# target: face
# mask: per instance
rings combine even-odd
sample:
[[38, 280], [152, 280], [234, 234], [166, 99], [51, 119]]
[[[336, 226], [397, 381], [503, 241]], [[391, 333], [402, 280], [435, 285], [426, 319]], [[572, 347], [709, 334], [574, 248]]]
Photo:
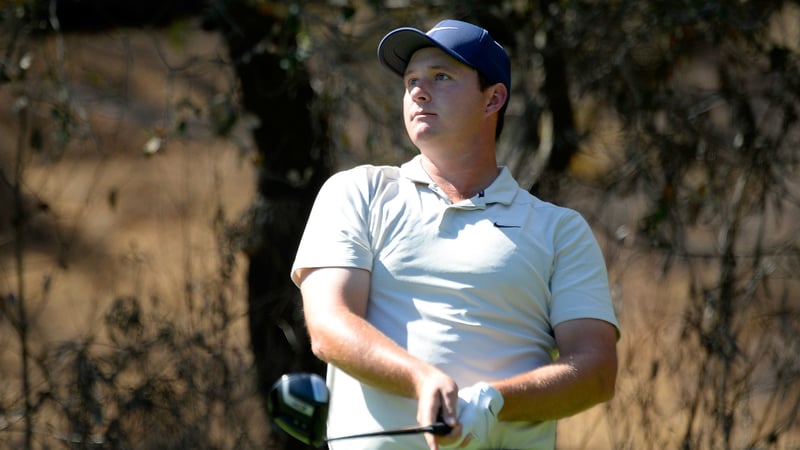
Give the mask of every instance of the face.
[[406, 129], [411, 139], [418, 147], [434, 140], [457, 146], [459, 140], [470, 140], [483, 127], [488, 115], [487, 105], [492, 101], [492, 90], [480, 91], [477, 71], [457, 61], [438, 48], [423, 48], [414, 53], [408, 64], [404, 78], [405, 87], [404, 102], [404, 118]]

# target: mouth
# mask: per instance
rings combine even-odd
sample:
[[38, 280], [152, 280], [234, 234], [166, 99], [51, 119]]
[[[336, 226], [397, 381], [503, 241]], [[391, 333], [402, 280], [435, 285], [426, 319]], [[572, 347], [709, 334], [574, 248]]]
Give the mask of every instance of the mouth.
[[411, 119], [412, 120], [414, 120], [420, 118], [425, 118], [433, 116], [437, 115], [436, 114], [428, 111], [418, 111], [412, 114]]

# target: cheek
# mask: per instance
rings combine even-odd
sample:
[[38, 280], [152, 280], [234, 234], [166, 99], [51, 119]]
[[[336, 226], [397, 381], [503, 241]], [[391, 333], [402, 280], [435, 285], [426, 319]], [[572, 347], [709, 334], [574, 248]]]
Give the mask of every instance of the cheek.
[[412, 105], [413, 107], [413, 102], [411, 101], [409, 96], [406, 94], [403, 99], [402, 115], [404, 124], [405, 124], [407, 129], [410, 124], [409, 119], [409, 112]]
[[413, 104], [413, 100], [412, 102], [411, 97], [408, 92], [409, 91], [405, 91], [402, 102], [403, 108], [403, 112], [404, 116], [406, 116], [409, 110], [410, 106], [414, 105]]

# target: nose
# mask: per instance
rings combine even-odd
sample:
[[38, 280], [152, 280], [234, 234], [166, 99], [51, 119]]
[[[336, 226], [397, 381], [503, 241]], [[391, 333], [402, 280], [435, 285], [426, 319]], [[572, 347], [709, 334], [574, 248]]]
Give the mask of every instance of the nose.
[[410, 98], [416, 102], [426, 102], [430, 101], [430, 96], [429, 92], [425, 88], [424, 83], [420, 81], [412, 87], [409, 91]]

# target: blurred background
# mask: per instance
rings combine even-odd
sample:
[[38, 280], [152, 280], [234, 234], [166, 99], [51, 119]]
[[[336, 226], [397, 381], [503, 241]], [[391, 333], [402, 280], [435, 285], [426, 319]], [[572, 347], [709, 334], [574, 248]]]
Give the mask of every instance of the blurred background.
[[800, 1], [510, 0], [297, 0], [139, 0], [0, 0], [0, 449], [305, 449], [271, 428], [262, 395], [283, 372], [324, 370], [310, 352], [289, 270], [308, 211], [320, 184], [334, 171], [363, 163], [399, 164], [416, 154], [401, 125], [402, 84], [375, 60], [376, 44], [387, 31], [403, 25], [426, 29], [445, 17], [481, 23], [509, 51], [513, 66], [512, 96], [499, 146], [500, 159], [537, 197], [579, 210], [591, 224], [606, 256], [615, 306], [623, 328], [617, 394], [611, 402], [560, 422], [558, 449], [798, 449], [800, 443], [800, 189]]

